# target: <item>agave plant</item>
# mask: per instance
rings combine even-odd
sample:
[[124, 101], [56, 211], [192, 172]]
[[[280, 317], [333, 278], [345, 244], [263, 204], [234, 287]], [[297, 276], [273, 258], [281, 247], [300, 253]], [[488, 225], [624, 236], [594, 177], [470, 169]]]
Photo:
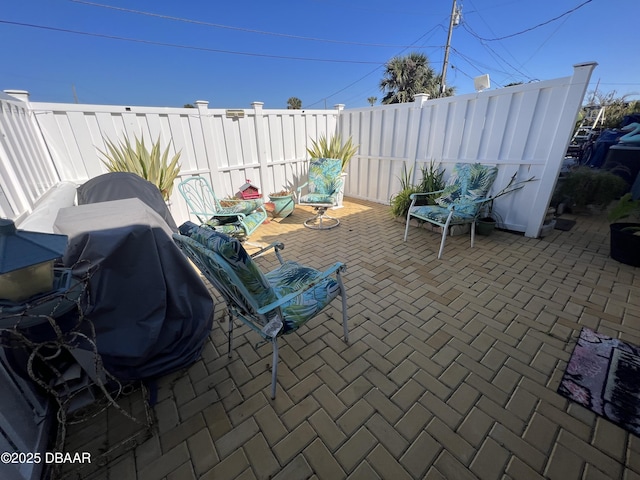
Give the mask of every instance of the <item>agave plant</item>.
[[338, 159], [342, 160], [342, 171], [344, 172], [350, 160], [357, 151], [359, 145], [354, 145], [350, 136], [343, 145], [341, 136], [337, 134], [329, 138], [325, 135], [321, 135], [317, 141], [311, 139], [311, 147], [307, 148], [307, 151], [312, 158], [325, 158]]
[[109, 172], [128, 172], [136, 174], [157, 186], [166, 202], [171, 196], [174, 181], [179, 174], [181, 166], [178, 162], [181, 152], [177, 152], [169, 162], [169, 144], [161, 154], [160, 138], [152, 146], [150, 152], [146, 147], [144, 139], [140, 140], [135, 136], [135, 148], [128, 137], [117, 143], [104, 138], [108, 153], [98, 150], [105, 158], [103, 162]]

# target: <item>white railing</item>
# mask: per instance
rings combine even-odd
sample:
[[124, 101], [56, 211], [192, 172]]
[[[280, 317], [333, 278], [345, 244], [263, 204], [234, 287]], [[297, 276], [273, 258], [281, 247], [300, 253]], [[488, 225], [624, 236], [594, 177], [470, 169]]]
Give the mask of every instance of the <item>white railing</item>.
[[[248, 178], [265, 194], [302, 183], [306, 176], [307, 145], [310, 139], [338, 130], [344, 137], [351, 135], [360, 146], [347, 171], [346, 195], [385, 204], [400, 189], [399, 178], [405, 165], [417, 176], [421, 166], [433, 161], [448, 172], [454, 162], [480, 162], [500, 165], [500, 173], [493, 190], [505, 185], [516, 171], [520, 180], [534, 176], [537, 181], [495, 203], [506, 227], [533, 237], [538, 236], [588, 83], [595, 63], [575, 65], [573, 75], [569, 77], [471, 94], [431, 100], [420, 94], [413, 103], [344, 110], [339, 106], [334, 110], [264, 110], [258, 101], [251, 108], [231, 111], [208, 108], [208, 102], [196, 102], [196, 108], [162, 108], [36, 103], [19, 106], [19, 102], [3, 99], [0, 127], [21, 146], [17, 158], [11, 150], [0, 151], [0, 165], [11, 164], [8, 176], [2, 169], [1, 215], [15, 217], [30, 209], [35, 198], [55, 180], [82, 182], [106, 172], [98, 150], [105, 150], [104, 137], [113, 140], [142, 135], [150, 142], [160, 138], [163, 146], [171, 142], [172, 149], [181, 151], [181, 178], [198, 174], [208, 177], [219, 196], [233, 195]], [[172, 212], [178, 224], [189, 218], [185, 203], [174, 190]], [[20, 174], [11, 174], [27, 155], [21, 150], [30, 151], [39, 159]], [[32, 169], [46, 181], [35, 182], [40, 188], [34, 188], [29, 176]], [[15, 125], [23, 125], [30, 134], [14, 133]], [[34, 117], [40, 130], [33, 129]]]

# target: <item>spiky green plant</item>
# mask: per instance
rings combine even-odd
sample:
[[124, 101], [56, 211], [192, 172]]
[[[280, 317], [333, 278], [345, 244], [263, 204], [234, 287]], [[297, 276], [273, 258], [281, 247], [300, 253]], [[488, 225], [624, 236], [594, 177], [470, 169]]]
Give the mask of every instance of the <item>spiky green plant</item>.
[[[421, 167], [422, 180], [417, 184], [412, 184], [411, 181], [413, 169], [409, 168], [407, 171], [406, 164], [403, 165], [403, 172], [399, 178], [400, 182], [400, 191], [390, 198], [391, 216], [405, 218], [412, 202], [410, 196], [414, 193], [421, 193], [438, 191], [445, 187], [443, 179], [444, 171], [440, 171], [433, 160], [428, 164]], [[417, 205], [428, 205], [434, 203], [433, 196], [427, 196], [418, 199]]]
[[178, 177], [181, 166], [178, 162], [181, 152], [177, 152], [169, 162], [169, 145], [161, 153], [160, 138], [153, 144], [150, 152], [146, 147], [143, 136], [141, 141], [135, 136], [135, 147], [127, 137], [123, 140], [116, 143], [108, 139], [104, 139], [108, 152], [97, 149], [105, 158], [103, 162], [109, 172], [128, 172], [136, 174], [157, 186], [166, 202], [171, 196], [174, 181]]
[[353, 155], [357, 152], [359, 145], [354, 145], [351, 137], [351, 135], [343, 145], [341, 135], [337, 134], [329, 138], [325, 135], [321, 135], [317, 140], [311, 140], [311, 147], [307, 148], [307, 151], [312, 158], [329, 158], [342, 160], [342, 171], [344, 172]]

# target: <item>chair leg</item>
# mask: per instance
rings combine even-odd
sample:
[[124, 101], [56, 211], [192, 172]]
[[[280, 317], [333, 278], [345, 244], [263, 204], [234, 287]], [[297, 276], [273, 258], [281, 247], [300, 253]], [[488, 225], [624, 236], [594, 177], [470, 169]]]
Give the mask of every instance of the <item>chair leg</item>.
[[232, 350], [233, 346], [232, 347], [233, 329], [233, 317], [230, 311], [228, 313], [228, 323], [229, 321], [228, 330], [228, 358], [231, 358], [232, 354]]
[[407, 214], [405, 231], [404, 238], [405, 243], [407, 240], [409, 227], [410, 219], [410, 213]]
[[471, 248], [475, 247], [474, 246], [475, 236], [475, 227], [476, 223], [475, 218], [471, 226]]
[[308, 228], [318, 230], [326, 230], [331, 229], [336, 227], [340, 224], [340, 220], [336, 218], [330, 216], [325, 213], [328, 207], [324, 206], [315, 206], [313, 207], [316, 211], [316, 216], [308, 219], [303, 222], [303, 225]]
[[340, 270], [338, 270], [336, 275], [338, 284], [340, 289], [340, 293], [342, 304], [343, 329], [344, 334], [344, 338], [345, 344], [349, 342], [348, 336], [347, 309], [347, 304], [346, 291], [341, 277]]
[[438, 259], [441, 259], [449, 227], [453, 213], [453, 211], [451, 211], [443, 228], [442, 238], [440, 247], [438, 255]]
[[272, 358], [272, 376], [271, 395], [271, 399], [275, 399], [276, 394], [277, 376], [278, 355], [278, 351], [277, 336], [272, 338], [273, 353]]

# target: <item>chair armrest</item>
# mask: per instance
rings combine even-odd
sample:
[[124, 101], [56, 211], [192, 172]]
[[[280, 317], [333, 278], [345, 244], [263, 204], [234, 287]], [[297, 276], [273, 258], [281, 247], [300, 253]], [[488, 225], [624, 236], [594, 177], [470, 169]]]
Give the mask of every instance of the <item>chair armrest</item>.
[[265, 314], [277, 308], [293, 299], [317, 285], [318, 283], [334, 273], [339, 271], [341, 272], [346, 270], [346, 265], [340, 262], [337, 262], [322, 273], [321, 276], [316, 279], [302, 288], [296, 291], [286, 295], [273, 302], [258, 309], [256, 313]]
[[281, 242], [274, 242], [262, 248], [258, 251], [250, 255], [251, 258], [254, 259], [266, 253], [272, 249], [274, 249], [276, 256], [282, 266], [283, 260], [279, 252], [284, 249], [284, 244]]
[[211, 218], [222, 217], [237, 217], [241, 219], [245, 217], [246, 215], [242, 213], [229, 213], [221, 212], [217, 212], [211, 216]]
[[413, 200], [414, 199], [419, 197], [420, 196], [425, 196], [443, 192], [444, 190], [445, 189], [431, 192], [420, 192], [411, 194], [409, 198]]
[[298, 202], [302, 192], [302, 189], [308, 185], [308, 182], [306, 182], [300, 186], [296, 189], [297, 194], [295, 195], [296, 201], [297, 204]]

